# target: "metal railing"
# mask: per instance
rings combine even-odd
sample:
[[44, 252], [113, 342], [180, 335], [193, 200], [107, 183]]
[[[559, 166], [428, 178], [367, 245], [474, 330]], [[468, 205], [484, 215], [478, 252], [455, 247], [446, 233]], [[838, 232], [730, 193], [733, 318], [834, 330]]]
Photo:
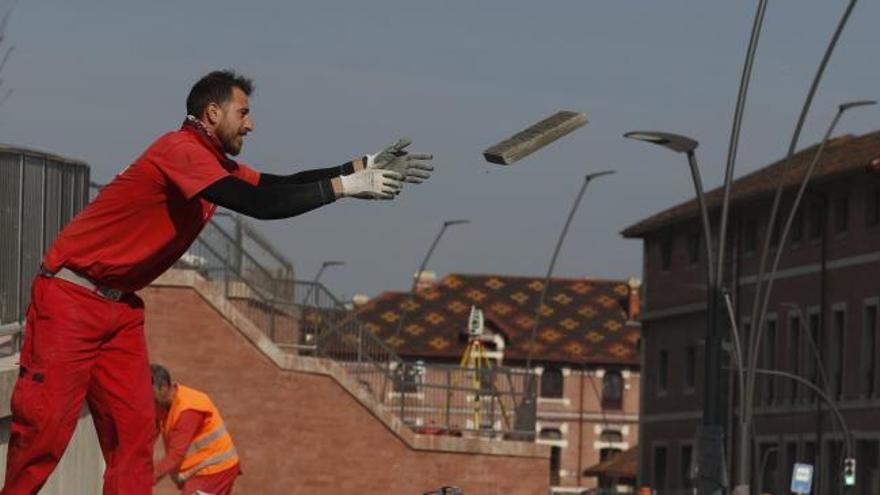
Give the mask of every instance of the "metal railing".
[[478, 436], [531, 441], [534, 437], [534, 421], [516, 421], [526, 389], [527, 370], [501, 367], [468, 368], [452, 365], [403, 361], [388, 345], [365, 328], [353, 316], [326, 332], [318, 335], [317, 344], [318, 355], [338, 362], [387, 409], [418, 433], [457, 436]]

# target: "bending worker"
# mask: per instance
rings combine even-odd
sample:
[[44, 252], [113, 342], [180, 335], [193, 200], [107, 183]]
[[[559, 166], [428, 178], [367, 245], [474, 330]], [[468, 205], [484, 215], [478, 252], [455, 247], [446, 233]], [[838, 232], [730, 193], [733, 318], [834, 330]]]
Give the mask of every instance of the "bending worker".
[[44, 256], [40, 273], [33, 282], [18, 376], [11, 400], [12, 419], [3, 495], [34, 495], [43, 486], [65, 451], [85, 400], [89, 405], [106, 462], [103, 495], [149, 495], [152, 489], [155, 417], [149, 363], [144, 340], [144, 302], [135, 294], [172, 266], [196, 239], [219, 205], [252, 217], [270, 219], [291, 218], [343, 198], [394, 199], [404, 182], [422, 182], [431, 174], [430, 155], [407, 154], [404, 140], [375, 155], [368, 155], [335, 167], [306, 171], [284, 176], [261, 173], [230, 158], [241, 151], [244, 137], [255, 129], [248, 102], [253, 86], [250, 80], [231, 71], [215, 71], [195, 83], [186, 101], [187, 115], [181, 127], [158, 138], [134, 163], [119, 173], [60, 233]]
[[190, 495], [199, 491], [216, 495], [230, 495], [237, 476], [241, 474], [239, 459], [230, 435], [216, 407], [207, 395], [197, 390], [178, 384], [172, 384], [168, 369], [153, 363], [151, 369], [154, 399], [156, 407], [157, 421], [165, 449], [165, 455], [154, 467], [154, 483], [158, 483], [163, 477], [169, 474], [182, 490], [182, 495]]

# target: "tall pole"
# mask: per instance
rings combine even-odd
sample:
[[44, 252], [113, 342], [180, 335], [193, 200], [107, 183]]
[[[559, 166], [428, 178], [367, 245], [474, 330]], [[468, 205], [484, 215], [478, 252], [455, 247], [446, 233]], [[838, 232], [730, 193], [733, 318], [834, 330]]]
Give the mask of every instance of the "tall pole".
[[[756, 370], [763, 330], [763, 322], [768, 309], [774, 281], [785, 245], [797, 211], [813, 172], [833, 132], [843, 113], [852, 108], [873, 105], [874, 101], [856, 101], [840, 105], [819, 146], [806, 170], [780, 236], [777, 248], [763, 294], [763, 299], [756, 299], [753, 314], [758, 310], [751, 333], [747, 358], [745, 393], [741, 399], [745, 405], [740, 422], [738, 452], [737, 493], [744, 493], [748, 491], [748, 477], [743, 475], [749, 474], [751, 442], [750, 432], [753, 427], [754, 403], [754, 396], [756, 384]], [[769, 229], [765, 241], [765, 250], [772, 235]], [[756, 295], [760, 288], [760, 275], [755, 286]], [[772, 229], [772, 220], [769, 228]]]
[[415, 291], [417, 287], [419, 280], [440, 240], [448, 228], [455, 225], [468, 224], [471, 220], [461, 219], [455, 220], [447, 220], [443, 222], [440, 229], [434, 239], [422, 261], [419, 268], [414, 277], [407, 299], [407, 303], [402, 309], [395, 332], [395, 336], [399, 336], [400, 332], [403, 327], [405, 319], [414, 298]]
[[557, 240], [542, 286], [542, 290], [535, 310], [534, 323], [530, 334], [528, 352], [525, 366], [527, 371], [526, 387], [520, 408], [532, 411], [535, 402], [536, 391], [534, 373], [531, 372], [531, 368], [537, 332], [540, 322], [541, 312], [560, 250], [575, 214], [590, 182], [601, 176], [613, 174], [615, 172], [610, 170], [587, 174], [584, 178], [584, 181], [569, 212], [563, 228]]
[[334, 266], [341, 266], [346, 263], [342, 261], [324, 261], [313, 279], [310, 286], [309, 290], [306, 295], [303, 299], [303, 304], [308, 304], [309, 299], [314, 292], [315, 294], [315, 306], [317, 306], [317, 294], [316, 289], [319, 281], [322, 275], [326, 268]]

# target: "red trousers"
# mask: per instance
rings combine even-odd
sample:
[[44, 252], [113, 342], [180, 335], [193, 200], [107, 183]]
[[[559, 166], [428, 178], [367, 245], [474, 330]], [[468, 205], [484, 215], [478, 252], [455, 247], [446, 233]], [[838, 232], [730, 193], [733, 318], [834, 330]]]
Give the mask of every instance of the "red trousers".
[[240, 465], [236, 464], [235, 466], [217, 473], [206, 475], [197, 475], [190, 478], [183, 484], [182, 488], [181, 495], [231, 495], [234, 483], [236, 479], [241, 473]]
[[88, 402], [106, 464], [103, 494], [143, 495], [152, 493], [152, 450], [156, 427], [151, 378], [143, 330], [143, 303], [136, 295], [128, 295], [119, 301], [108, 300], [82, 287], [63, 280], [38, 276], [34, 281], [20, 360], [20, 374], [14, 389], [11, 404], [13, 416], [8, 450], [5, 483], [0, 495], [36, 494], [57, 465], [75, 428], [84, 400]]

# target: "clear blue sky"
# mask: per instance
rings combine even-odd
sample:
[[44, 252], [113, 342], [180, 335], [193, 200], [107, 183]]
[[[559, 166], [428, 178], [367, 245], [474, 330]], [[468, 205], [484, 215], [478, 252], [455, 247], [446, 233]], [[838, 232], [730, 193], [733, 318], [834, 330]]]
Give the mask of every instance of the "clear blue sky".
[[[295, 219], [258, 224], [294, 262], [301, 278], [311, 278], [323, 259], [342, 259], [349, 264], [326, 274], [325, 283], [341, 295], [405, 288], [444, 218], [472, 218], [473, 224], [449, 230], [429, 267], [442, 275], [451, 271], [542, 275], [569, 207], [586, 172], [612, 168], [618, 171], [588, 191], [557, 266], [558, 276], [625, 277], [641, 275], [641, 242], [621, 239], [620, 229], [693, 193], [682, 157], [620, 137], [626, 130], [655, 129], [688, 134], [701, 141], [700, 156], [707, 188], [720, 184], [738, 82], [756, 1], [710, 2], [696, 0], [586, 1], [275, 1], [116, 2], [43, 0], [17, 3], [7, 34], [16, 48], [2, 79], [16, 91], [0, 110], [0, 141], [45, 149], [89, 161], [94, 181], [106, 181], [136, 158], [153, 139], [181, 122], [188, 87], [203, 73], [216, 68], [235, 68], [254, 78], [258, 89], [251, 102], [258, 130], [246, 141], [242, 160], [274, 173], [341, 163], [354, 156], [379, 150], [403, 134], [414, 138], [412, 149], [435, 153], [436, 174], [429, 183], [407, 188], [396, 201], [386, 203], [345, 200]], [[812, 74], [846, 2], [842, 0], [775, 0], [770, 2], [747, 110], [737, 175], [743, 174], [783, 155]], [[801, 145], [817, 141], [840, 101], [880, 97], [879, 1], [861, 0], [821, 85]], [[591, 121], [587, 127], [509, 168], [488, 165], [481, 158], [483, 148], [559, 109], [583, 110]], [[863, 133], [880, 127], [880, 111], [870, 108], [847, 115], [839, 132]]]

